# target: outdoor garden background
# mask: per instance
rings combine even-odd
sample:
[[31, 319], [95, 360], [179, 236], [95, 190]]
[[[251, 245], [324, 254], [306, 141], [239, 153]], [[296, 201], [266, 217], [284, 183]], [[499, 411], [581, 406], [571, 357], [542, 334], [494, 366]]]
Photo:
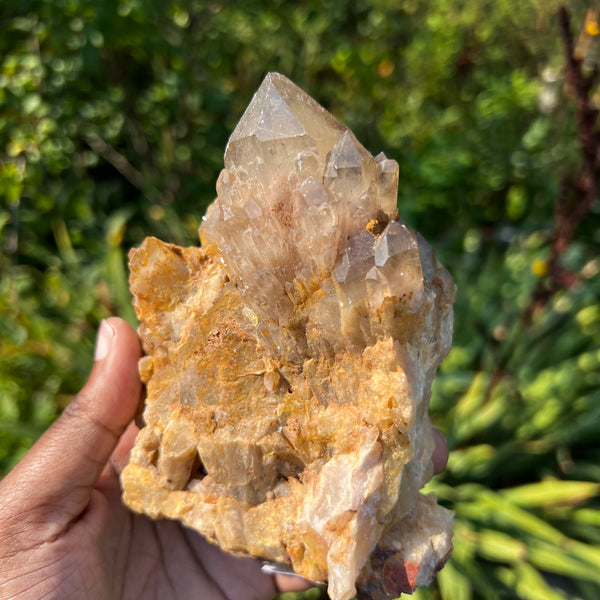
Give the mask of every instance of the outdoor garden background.
[[[117, 314], [136, 324], [127, 285], [126, 252], [150, 234], [178, 244], [197, 244], [197, 227], [214, 191], [227, 139], [266, 71], [284, 72], [350, 127], [373, 155], [382, 150], [400, 163], [399, 213], [431, 242], [458, 283], [454, 348], [440, 370], [431, 402], [432, 419], [445, 433], [451, 452], [448, 468], [429, 486], [456, 515], [455, 553], [433, 586], [414, 594], [417, 600], [600, 599], [600, 207], [597, 197], [600, 138], [596, 108], [600, 103], [600, 27], [594, 1], [569, 1], [571, 24], [550, 0], [311, 0], [296, 3], [279, 0], [0, 0], [0, 476], [12, 467], [82, 385], [91, 366], [95, 333], [100, 319]], [[302, 598], [320, 597], [314, 589]]]

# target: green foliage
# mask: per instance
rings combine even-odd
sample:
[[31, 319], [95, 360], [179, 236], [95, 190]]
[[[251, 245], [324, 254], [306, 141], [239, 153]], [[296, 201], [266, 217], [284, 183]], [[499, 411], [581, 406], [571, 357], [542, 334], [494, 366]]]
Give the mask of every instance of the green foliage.
[[[436, 381], [431, 406], [433, 420], [444, 430], [452, 452], [447, 470], [429, 486], [456, 514], [455, 552], [433, 586], [415, 593], [417, 599], [454, 600], [507, 598], [592, 600], [600, 596], [600, 446], [600, 279], [598, 203], [580, 226], [560, 263], [578, 279], [570, 289], [553, 290], [549, 262], [555, 204], [562, 182], [576, 179], [580, 161], [573, 102], [566, 93], [554, 3], [543, 0], [440, 0], [382, 0], [339, 2], [334, 0], [209, 2], [200, 0], [23, 0], [0, 3], [0, 388], [0, 474], [14, 464], [82, 385], [91, 363], [94, 332], [100, 319], [116, 313], [135, 323], [127, 287], [126, 251], [149, 234], [180, 244], [195, 243], [199, 219], [212, 198], [226, 140], [265, 72], [283, 71], [350, 126], [372, 152], [384, 151], [400, 163], [399, 214], [430, 239], [458, 282], [455, 344]], [[587, 2], [571, 0], [575, 24], [581, 28]], [[320, 591], [284, 597], [317, 598]], [[535, 303], [545, 290], [547, 301]]]

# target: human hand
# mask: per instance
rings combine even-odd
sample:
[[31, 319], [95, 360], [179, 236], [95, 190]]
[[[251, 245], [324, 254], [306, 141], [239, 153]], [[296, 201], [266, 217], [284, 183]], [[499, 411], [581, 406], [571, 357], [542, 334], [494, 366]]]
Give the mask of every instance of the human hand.
[[[142, 387], [136, 370], [141, 348], [134, 332], [122, 319], [112, 318], [102, 324], [98, 337], [94, 367], [84, 388], [14, 469], [0, 483], [0, 599], [116, 600], [130, 598], [229, 600], [266, 600], [281, 591], [308, 587], [304, 580], [279, 575], [274, 578], [262, 573], [258, 561], [237, 558], [224, 553], [194, 532], [173, 521], [153, 521], [130, 512], [121, 502], [118, 474], [127, 461], [137, 430], [133, 421]], [[440, 433], [433, 458], [435, 471], [441, 470], [447, 459], [447, 449]]]
[[102, 323], [96, 349], [96, 359], [88, 382], [59, 418], [0, 484], [0, 599], [106, 600], [159, 598], [163, 600], [177, 599], [232, 600], [265, 599], [273, 597], [277, 591], [273, 577], [261, 573], [259, 562], [227, 555], [195, 533], [172, 521], [154, 521], [130, 512], [121, 502], [118, 472], [127, 461], [136, 431], [132, 421], [139, 401], [141, 384], [136, 370], [141, 348], [134, 332], [122, 319], [112, 318]]

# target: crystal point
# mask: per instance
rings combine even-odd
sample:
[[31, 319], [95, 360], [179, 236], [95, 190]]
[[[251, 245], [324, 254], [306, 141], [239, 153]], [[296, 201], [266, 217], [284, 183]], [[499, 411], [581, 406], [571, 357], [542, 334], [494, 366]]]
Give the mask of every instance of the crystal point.
[[[305, 130], [281, 95], [272, 81], [272, 76], [267, 76], [230, 137], [228, 146], [235, 142], [254, 136], [261, 141], [269, 141], [305, 135]], [[226, 150], [226, 163], [228, 154]]]
[[336, 143], [328, 154], [325, 175], [327, 177], [329, 172], [335, 178], [335, 173], [342, 170], [351, 169], [360, 174], [364, 160], [368, 160], [370, 156], [366, 150], [360, 145], [349, 130], [346, 130]]
[[403, 255], [413, 253], [417, 251], [416, 237], [414, 233], [409, 230], [407, 226], [396, 221], [391, 221], [380, 236], [375, 249], [375, 264], [379, 267], [384, 267], [388, 262], [393, 260], [400, 261]]
[[208, 209], [200, 229], [201, 248], [179, 248], [150, 238], [130, 253], [131, 287], [146, 355], [140, 363], [140, 374], [147, 387], [143, 426], [122, 477], [125, 503], [148, 516], [178, 519], [229, 551], [291, 566], [298, 574], [327, 583], [331, 600], [348, 600], [353, 597], [388, 600], [429, 582], [451, 551], [452, 514], [419, 491], [431, 476], [434, 441], [427, 411], [433, 376], [451, 344], [454, 283], [428, 243], [395, 217], [399, 165], [381, 153], [373, 158], [348, 129], [284, 76], [272, 72], [265, 78], [232, 134], [225, 153], [225, 167], [217, 183], [218, 198]]

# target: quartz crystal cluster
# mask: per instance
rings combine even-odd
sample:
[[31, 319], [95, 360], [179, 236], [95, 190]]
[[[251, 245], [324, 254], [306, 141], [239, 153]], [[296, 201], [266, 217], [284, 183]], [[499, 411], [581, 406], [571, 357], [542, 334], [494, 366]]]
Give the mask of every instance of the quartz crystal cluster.
[[398, 164], [381, 153], [374, 158], [340, 122], [281, 74], [268, 74], [230, 137], [217, 186], [218, 197], [208, 210], [200, 229], [201, 247], [181, 248], [150, 238], [130, 253], [131, 283], [145, 354], [139, 369], [147, 388], [142, 427], [122, 479], [125, 502], [133, 509], [156, 518], [176, 518], [228, 551], [286, 565], [311, 580], [327, 583], [332, 600], [393, 598], [429, 582], [451, 552], [452, 514], [419, 491], [432, 475], [433, 435], [427, 412], [433, 375], [451, 345], [455, 284], [426, 241], [397, 218]]

